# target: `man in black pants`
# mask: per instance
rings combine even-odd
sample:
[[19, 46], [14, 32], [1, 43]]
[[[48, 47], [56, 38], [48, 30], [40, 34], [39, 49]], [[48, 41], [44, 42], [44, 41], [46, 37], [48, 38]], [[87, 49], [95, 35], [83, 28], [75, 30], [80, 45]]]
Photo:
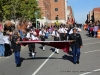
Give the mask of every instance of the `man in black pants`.
[[[39, 31], [39, 35], [41, 39], [41, 41], [45, 41], [45, 37], [46, 33], [45, 29], [42, 27], [40, 33]], [[43, 52], [45, 50], [45, 46], [46, 45], [42, 44]]]
[[66, 41], [67, 39], [67, 32], [68, 28], [67, 30], [66, 25], [64, 25], [64, 29], [63, 40]]
[[[53, 32], [52, 33], [52, 37], [54, 37], [54, 41], [59, 41], [59, 36], [60, 38], [59, 33], [59, 32], [57, 28], [58, 27], [53, 27], [55, 28]], [[58, 55], [59, 53], [59, 49], [55, 48], [55, 51]]]
[[[36, 40], [36, 36], [37, 34], [34, 30], [30, 29], [27, 33], [26, 37], [29, 41], [34, 40]], [[32, 44], [28, 44], [29, 49], [30, 53], [30, 57], [31, 55], [34, 59], [35, 55], [35, 43], [30, 43]]]

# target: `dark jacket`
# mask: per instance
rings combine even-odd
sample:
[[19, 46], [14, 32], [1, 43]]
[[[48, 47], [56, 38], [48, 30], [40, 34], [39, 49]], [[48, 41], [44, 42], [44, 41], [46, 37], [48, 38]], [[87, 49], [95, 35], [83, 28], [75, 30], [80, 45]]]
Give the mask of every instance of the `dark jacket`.
[[76, 40], [73, 42], [71, 42], [71, 47], [72, 49], [75, 45], [76, 48], [80, 48], [81, 45], [82, 47], [82, 40], [81, 35], [76, 33], [76, 35], [72, 34], [69, 35], [69, 40]]
[[21, 44], [16, 44], [17, 39], [20, 38], [20, 41], [22, 41], [21, 37], [19, 37], [13, 36], [12, 39], [12, 43], [13, 43], [11, 47], [14, 51], [15, 52], [20, 52], [21, 48]]

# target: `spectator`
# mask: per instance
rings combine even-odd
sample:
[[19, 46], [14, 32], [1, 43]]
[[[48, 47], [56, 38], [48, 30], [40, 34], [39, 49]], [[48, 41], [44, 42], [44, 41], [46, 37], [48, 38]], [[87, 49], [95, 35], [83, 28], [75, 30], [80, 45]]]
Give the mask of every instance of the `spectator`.
[[1, 22], [0, 25], [0, 30], [3, 29], [2, 24]]
[[3, 34], [3, 30], [1, 28], [0, 33], [0, 55], [1, 57], [4, 56], [5, 49], [4, 45]]
[[12, 50], [14, 52], [15, 58], [16, 67], [20, 67], [21, 65], [20, 55], [21, 47], [20, 43], [17, 41], [22, 41], [21, 36], [20, 38], [19, 34], [17, 30], [14, 34], [14, 36], [12, 38], [13, 43]]
[[94, 33], [94, 37], [97, 37], [97, 32], [99, 28], [100, 27], [96, 24], [98, 23], [96, 23], [93, 29]]
[[11, 55], [10, 44], [10, 40], [9, 42], [10, 38], [9, 36], [5, 31], [4, 33], [4, 37], [3, 37], [5, 44], [4, 43], [5, 49], [5, 56], [7, 56]]

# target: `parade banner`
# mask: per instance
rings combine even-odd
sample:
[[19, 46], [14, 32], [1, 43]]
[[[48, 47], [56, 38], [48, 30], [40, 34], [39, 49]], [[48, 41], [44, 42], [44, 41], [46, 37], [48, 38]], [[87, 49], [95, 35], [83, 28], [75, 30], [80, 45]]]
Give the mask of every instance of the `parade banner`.
[[70, 42], [68, 41], [46, 41], [34, 40], [29, 41], [23, 40], [25, 41], [20, 41], [18, 42], [25, 46], [28, 44], [33, 43], [43, 44], [46, 45], [54, 47], [62, 50], [67, 53], [69, 52]]

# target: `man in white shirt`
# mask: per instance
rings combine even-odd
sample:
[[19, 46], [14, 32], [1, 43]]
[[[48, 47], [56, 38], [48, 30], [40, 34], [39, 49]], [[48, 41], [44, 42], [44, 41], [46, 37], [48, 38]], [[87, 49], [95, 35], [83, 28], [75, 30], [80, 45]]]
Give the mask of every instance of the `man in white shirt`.
[[[37, 36], [36, 38], [37, 32], [36, 34], [35, 30], [31, 29], [27, 32], [26, 38], [30, 41], [33, 40], [38, 40]], [[28, 44], [29, 49], [30, 53], [30, 57], [31, 55], [34, 59], [35, 55], [35, 43], [30, 43], [32, 44]]]
[[[58, 27], [53, 27], [55, 28], [51, 35], [52, 35], [53, 38], [54, 36], [54, 41], [59, 41], [59, 36], [60, 38], [59, 32], [57, 28]], [[55, 48], [55, 51], [58, 55], [59, 53], [59, 49]]]
[[65, 30], [63, 25], [61, 25], [60, 29], [59, 27], [60, 37], [61, 41], [64, 41], [64, 32]]
[[[41, 41], [45, 41], [46, 30], [42, 27], [40, 33], [39, 31], [39, 35], [41, 39]], [[45, 50], [45, 46], [46, 45], [42, 44], [43, 52]]]
[[3, 37], [5, 44], [5, 56], [7, 56], [11, 55], [10, 44], [10, 40], [9, 42], [10, 38], [9, 35], [5, 32], [4, 31], [4, 36]]
[[68, 27], [67, 29], [65, 24], [64, 27], [64, 32], [63, 39], [64, 41], [67, 40], [67, 33]]

